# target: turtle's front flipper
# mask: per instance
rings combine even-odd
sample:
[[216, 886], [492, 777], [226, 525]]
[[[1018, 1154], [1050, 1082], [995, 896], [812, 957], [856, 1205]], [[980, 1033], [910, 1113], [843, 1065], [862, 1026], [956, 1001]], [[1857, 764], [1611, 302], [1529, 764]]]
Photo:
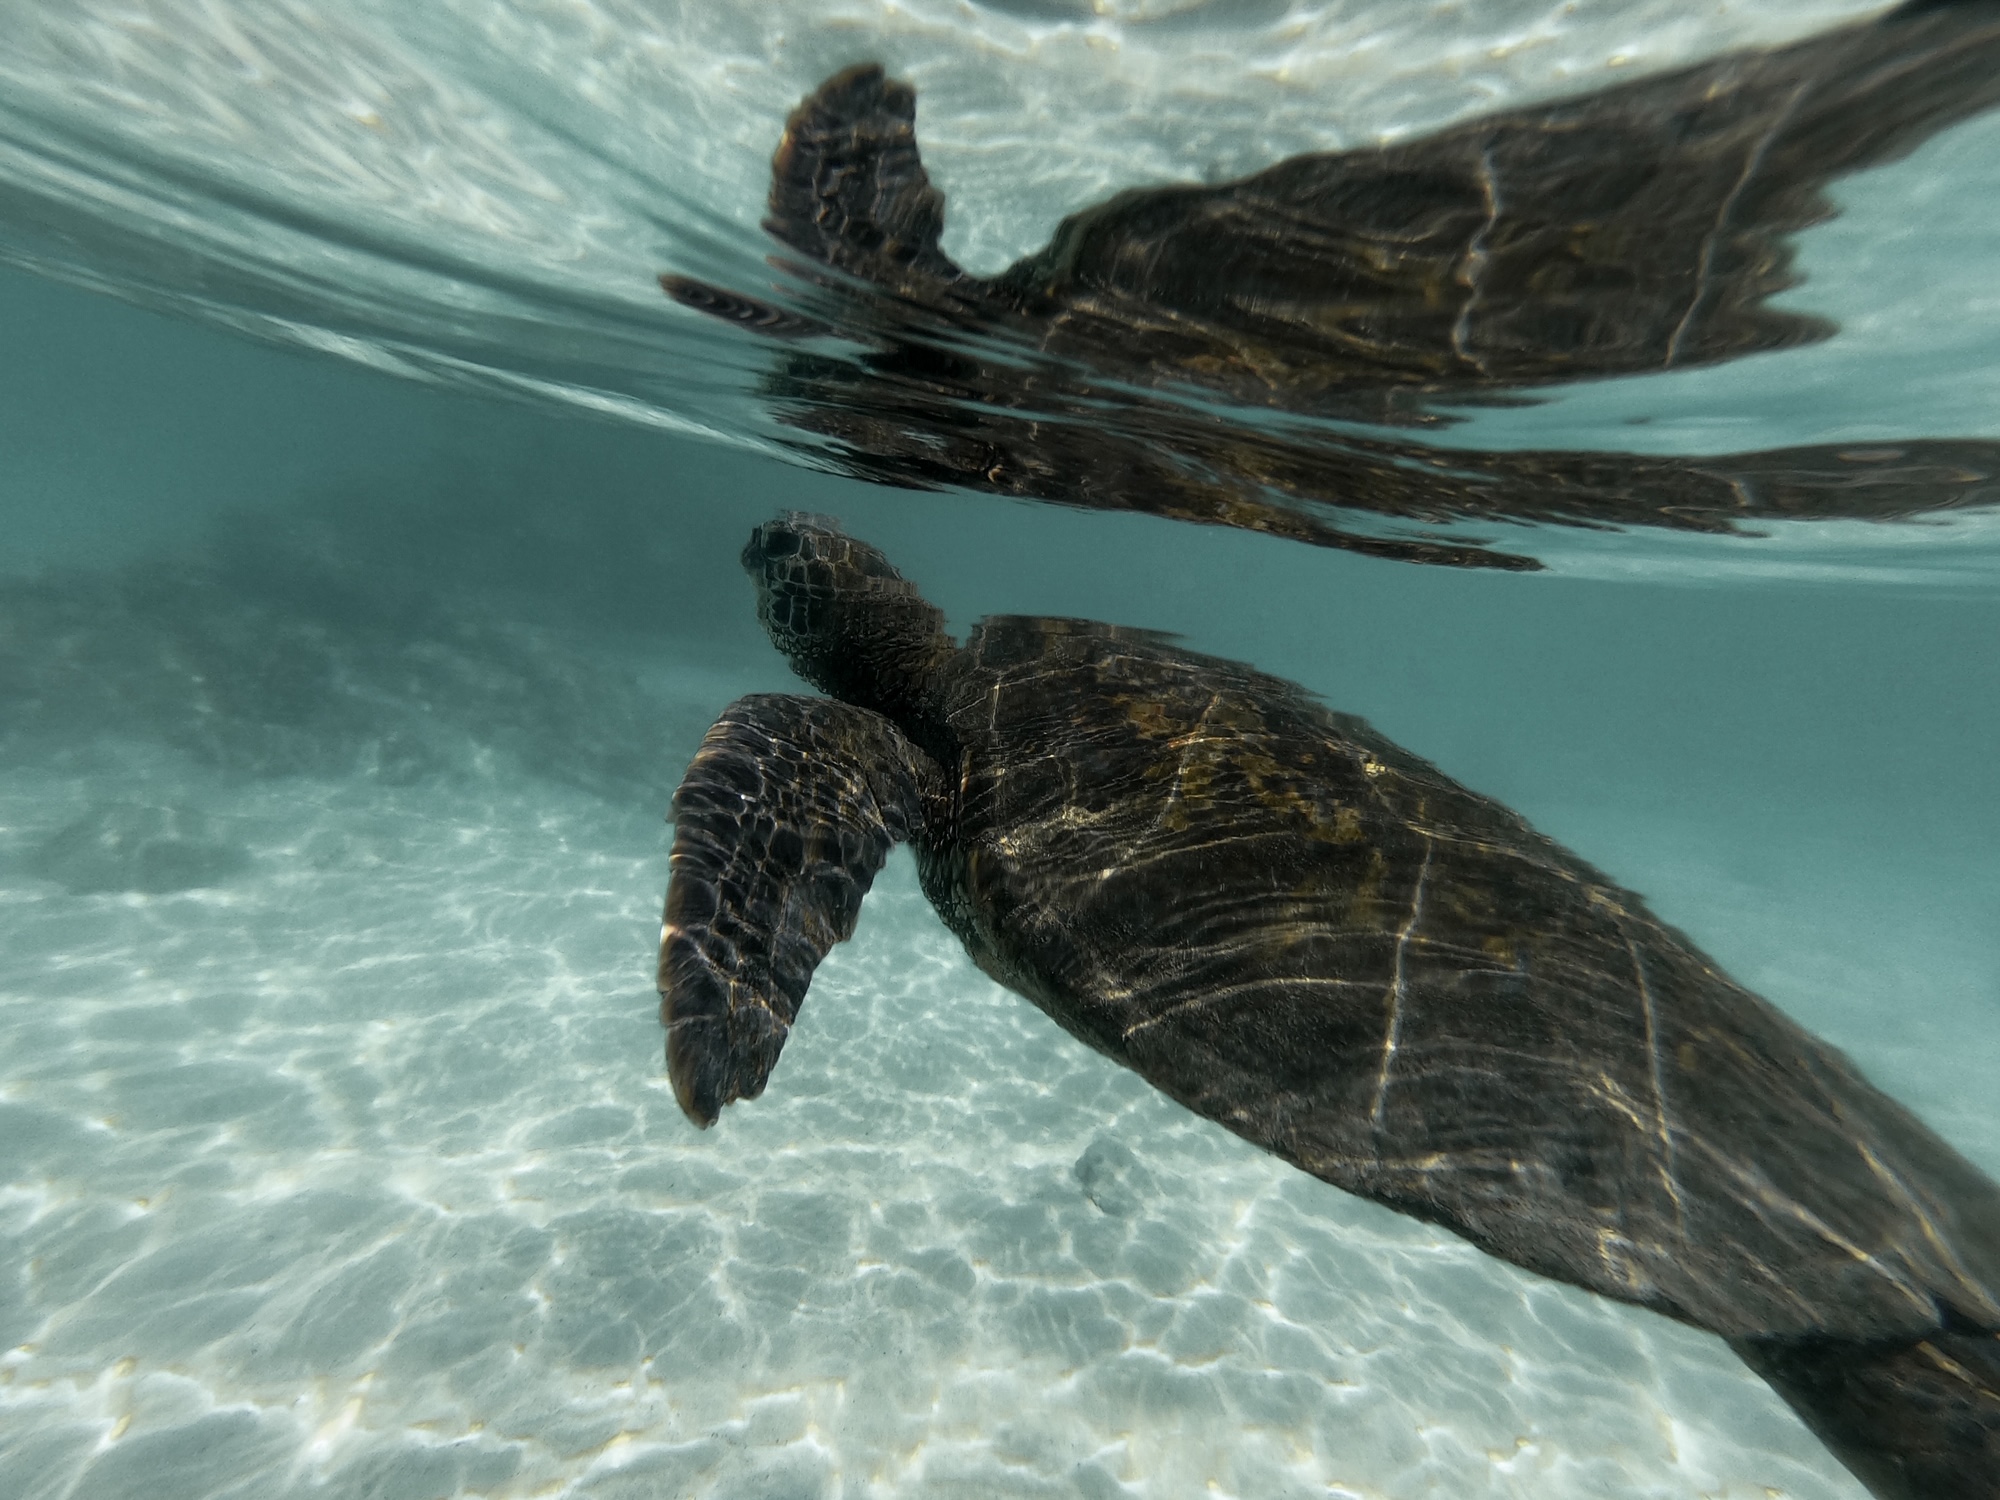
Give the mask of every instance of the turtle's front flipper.
[[751, 695], [733, 702], [707, 734], [674, 799], [675, 831], [658, 972], [670, 1078], [683, 1111], [702, 1128], [712, 1124], [725, 1104], [761, 1093], [821, 958], [853, 932], [861, 901], [894, 843], [916, 835], [943, 780], [936, 766], [882, 715], [836, 702], [799, 696]]

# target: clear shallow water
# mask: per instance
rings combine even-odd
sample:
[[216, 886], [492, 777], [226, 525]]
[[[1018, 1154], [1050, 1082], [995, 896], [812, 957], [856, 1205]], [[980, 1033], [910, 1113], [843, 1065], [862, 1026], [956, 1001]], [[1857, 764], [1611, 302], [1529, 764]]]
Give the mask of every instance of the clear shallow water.
[[[0, 376], [0, 1027], [0, 1479], [24, 1496], [897, 1494], [1860, 1495], [1779, 1401], [1710, 1338], [1533, 1278], [1298, 1175], [1173, 1108], [976, 974], [929, 912], [899, 857], [822, 973], [768, 1095], [695, 1134], [662, 1079], [650, 967], [666, 864], [660, 814], [702, 728], [733, 695], [788, 687], [733, 560], [748, 527], [784, 504], [833, 511], [886, 548], [962, 626], [990, 611], [1071, 612], [1161, 628], [1308, 683], [1636, 887], [1742, 980], [1836, 1043], [1987, 1171], [2000, 1171], [2000, 888], [1994, 595], [1973, 528], [1760, 543], [1535, 533], [1554, 570], [1527, 578], [1416, 568], [1157, 520], [875, 490], [623, 423], [485, 401], [253, 346], [10, 273], [0, 311], [18, 354]], [[637, 411], [739, 425], [676, 368], [706, 349], [650, 299], [651, 250], [632, 258], [631, 348], [658, 332], [664, 384]], [[270, 265], [194, 304], [169, 255], [125, 263], [156, 302], [232, 322]], [[369, 315], [431, 349], [435, 300], [406, 286]], [[738, 187], [754, 218], [771, 121], [745, 108]], [[329, 326], [355, 316], [349, 279], [320, 276], [291, 288]], [[813, 52], [790, 78], [732, 71], [780, 113], [831, 58]], [[474, 307], [454, 327], [488, 356], [519, 328]], [[78, 280], [106, 274], [99, 244], [48, 268]], [[1543, 419], [1544, 408], [1478, 415], [1485, 437]], [[321, 39], [294, 58], [315, 79], [343, 47]], [[331, 254], [318, 224], [293, 272]], [[525, 130], [511, 95], [488, 118]], [[1949, 176], [1902, 190], [1949, 199]]]
[[[117, 400], [119, 426], [157, 462], [100, 479], [3, 602], [10, 710], [0, 808], [6, 1276], [0, 1464], [19, 1495], [880, 1494], [1186, 1494], [1859, 1495], [1765, 1387], [1709, 1338], [1516, 1272], [1446, 1237], [1307, 1180], [1170, 1106], [976, 973], [930, 913], [900, 857], [822, 973], [769, 1094], [697, 1135], [661, 1077], [649, 964], [665, 870], [660, 812], [701, 728], [732, 695], [786, 685], [731, 561], [747, 526], [783, 503], [828, 507], [885, 540], [960, 623], [997, 607], [1082, 610], [1171, 628], [1312, 683], [1641, 888], [1734, 972], [1839, 1044], [1982, 1165], [2000, 1169], [1996, 807], [1991, 791], [1993, 599], [1906, 589], [1672, 587], [1427, 571], [1154, 521], [883, 493], [619, 429], [539, 418], [260, 352], [16, 279], [8, 309], [60, 330], [7, 392], [22, 450], [58, 467], [83, 375], [161, 392]], [[181, 841], [235, 851], [212, 889], [93, 891], [140, 868], [65, 830], [158, 832], [132, 808], [174, 809]], [[309, 445], [333, 423], [349, 460], [306, 496], [256, 493], [267, 446]], [[218, 519], [129, 546], [135, 516], [180, 484], [226, 499]], [[166, 398], [174, 370], [258, 399], [249, 428], [227, 399], [186, 411]], [[40, 515], [48, 469], [26, 464], [6, 496], [10, 518]]]

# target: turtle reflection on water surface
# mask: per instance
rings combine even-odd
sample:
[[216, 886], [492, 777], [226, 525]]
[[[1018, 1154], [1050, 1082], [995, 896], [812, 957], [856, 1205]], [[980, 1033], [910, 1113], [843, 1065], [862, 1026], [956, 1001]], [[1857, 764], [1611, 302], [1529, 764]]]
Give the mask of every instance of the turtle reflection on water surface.
[[767, 631], [798, 673], [831, 698], [757, 694], [734, 702], [707, 735], [679, 790], [659, 973], [669, 1072], [682, 1109], [700, 1126], [764, 1088], [821, 957], [852, 932], [861, 900], [895, 841], [912, 845], [924, 892], [982, 970], [1187, 1107], [1331, 1184], [1453, 1230], [1495, 1257], [1720, 1334], [1878, 1495], [1905, 1500], [2000, 1498], [2000, 1190], [1840, 1055], [1733, 981], [1643, 902], [1509, 813], [1290, 683], [1135, 630], [1071, 619], [991, 617], [959, 647], [936, 609], [876, 550], [822, 518], [791, 514], [758, 528], [743, 556]]
[[2000, 503], [2000, 443], [1976, 436], [1826, 444], [1708, 455], [1446, 449], [1349, 426], [1437, 427], [1467, 403], [1517, 403], [1560, 383], [1697, 368], [1826, 339], [1834, 324], [1771, 302], [1799, 282], [1791, 236], [1834, 215], [1831, 181], [1905, 156], [1936, 133], [2000, 104], [2000, 0], [1914, 0], [1880, 17], [1550, 102], [1528, 103], [1404, 141], [1294, 157], [1232, 183], [1133, 188], [1071, 216], [1046, 247], [992, 278], [966, 273], [942, 249], [945, 201], [920, 160], [914, 90], [871, 63], [836, 73], [789, 117], [775, 156], [765, 224], [793, 281], [783, 306], [673, 273], [661, 283], [678, 303], [775, 339], [782, 350], [762, 389], [810, 458], [867, 479], [917, 488], [958, 487], [1089, 508], [1130, 509], [1424, 563], [1532, 570], [1537, 560], [1453, 536], [1386, 534], [1372, 516], [1416, 526], [1495, 520], [1725, 533], [1787, 518], [1883, 519]]

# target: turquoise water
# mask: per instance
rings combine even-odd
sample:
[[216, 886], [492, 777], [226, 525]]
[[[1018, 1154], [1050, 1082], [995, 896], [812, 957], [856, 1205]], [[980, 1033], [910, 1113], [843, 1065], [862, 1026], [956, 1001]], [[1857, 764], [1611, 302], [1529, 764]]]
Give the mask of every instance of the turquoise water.
[[[962, 628], [988, 612], [1066, 613], [1158, 628], [1302, 682], [1526, 817], [1637, 891], [1743, 981], [1838, 1046], [1988, 1172], [2000, 1172], [1999, 592], [1991, 515], [1902, 527], [1823, 522], [1749, 539], [1521, 529], [1546, 572], [1433, 569], [1162, 519], [878, 488], [782, 462], [744, 394], [763, 354], [671, 310], [650, 286], [677, 247], [723, 271], [757, 261], [754, 221], [775, 122], [862, 28], [938, 94], [990, 55], [988, 93], [939, 111], [939, 175], [960, 151], [961, 256], [994, 267], [1194, 133], [1074, 130], [1064, 177], [1003, 123], [1071, 78], [1102, 77], [1099, 120], [1121, 119], [1187, 45], [1131, 25], [1120, 64], [1089, 75], [1089, 34], [1050, 6], [804, 13], [705, 29], [660, 7], [443, 7], [393, 61], [462, 87], [373, 164], [284, 101], [337, 75], [365, 115], [387, 24], [372, 6], [329, 11], [312, 40], [228, 39], [220, 7], [156, 6], [172, 67], [107, 8], [0, 7], [33, 23], [11, 66], [48, 86], [8, 96], [0, 330], [0, 1490], [15, 1497], [400, 1496], [1860, 1496], [1865, 1492], [1717, 1340], [1526, 1274], [1298, 1174], [1166, 1102], [973, 970], [894, 856], [849, 943], [827, 960], [768, 1093], [697, 1134], [665, 1085], [652, 977], [670, 795], [704, 727], [738, 693], [791, 688], [734, 560], [750, 527], [782, 506], [827, 511], [884, 548]], [[1805, 235], [1798, 305], [1833, 310], [1845, 331], [1826, 345], [1475, 416], [1450, 442], [1581, 443], [1612, 429], [1654, 451], [1992, 432], [1979, 209], [1990, 118], [1855, 186], [1848, 216]], [[1424, 128], [1637, 39], [1647, 66], [1801, 33], [1855, 11], [1732, 7], [1703, 32], [1658, 9], [1490, 7], [1475, 23], [1558, 39], [1471, 67], [1474, 41], [1383, 47], [1338, 129]], [[1240, 171], [1292, 150], [1356, 35], [1333, 13], [1289, 43], [1291, 114], [1216, 83], [1206, 159]], [[54, 221], [25, 157], [107, 182], [145, 119], [203, 172]], [[323, 216], [189, 214], [261, 130], [271, 159], [322, 163], [280, 184]], [[665, 230], [575, 210], [642, 197], [635, 139], [687, 150], [686, 216]], [[676, 90], [629, 132], [611, 131], [639, 66], [616, 46], [643, 17]], [[607, 60], [527, 110], [536, 70], [585, 53]], [[1932, 243], [1887, 236], [1929, 202], [1956, 216]], [[382, 218], [328, 233], [365, 181]], [[1041, 218], [1003, 200], [1008, 178], [1040, 181]], [[393, 235], [428, 236], [433, 258], [381, 253]]]

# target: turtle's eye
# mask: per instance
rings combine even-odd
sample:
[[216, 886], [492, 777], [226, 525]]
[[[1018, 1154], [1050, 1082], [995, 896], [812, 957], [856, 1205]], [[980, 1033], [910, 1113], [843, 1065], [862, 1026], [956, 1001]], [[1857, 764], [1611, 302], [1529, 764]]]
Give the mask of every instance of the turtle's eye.
[[802, 539], [797, 532], [788, 529], [782, 530], [767, 528], [758, 528], [758, 542], [765, 556], [771, 558], [790, 556], [800, 551]]

